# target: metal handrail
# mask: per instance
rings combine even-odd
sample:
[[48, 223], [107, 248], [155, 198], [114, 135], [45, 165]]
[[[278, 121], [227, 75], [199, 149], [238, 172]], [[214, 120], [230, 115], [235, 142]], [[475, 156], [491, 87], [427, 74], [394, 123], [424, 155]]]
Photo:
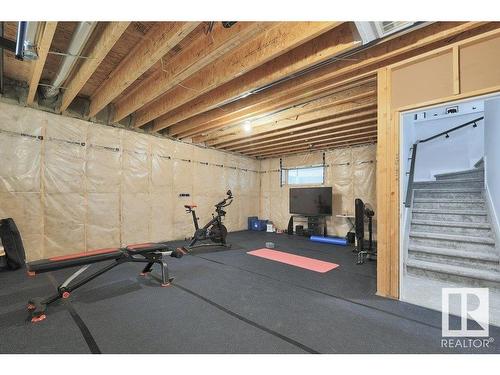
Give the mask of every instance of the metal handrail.
[[412, 152], [412, 156], [410, 158], [411, 162], [410, 166], [410, 170], [408, 173], [408, 183], [405, 202], [404, 203], [405, 207], [410, 207], [412, 202], [412, 196], [414, 180], [415, 165], [416, 161], [417, 149], [418, 144], [427, 142], [442, 136], [448, 137], [449, 133], [453, 132], [470, 125], [477, 126], [477, 122], [484, 119], [484, 116], [483, 116], [463, 124], [437, 134], [428, 138], [422, 140], [418, 140], [413, 144], [411, 148]]

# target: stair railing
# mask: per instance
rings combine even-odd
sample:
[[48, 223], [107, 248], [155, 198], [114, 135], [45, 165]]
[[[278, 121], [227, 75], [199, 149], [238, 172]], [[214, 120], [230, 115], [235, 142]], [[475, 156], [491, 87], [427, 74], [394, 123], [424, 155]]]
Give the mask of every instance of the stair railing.
[[410, 147], [411, 153], [411, 157], [408, 159], [411, 160], [410, 166], [410, 170], [406, 173], [408, 176], [408, 182], [406, 194], [406, 198], [404, 204], [407, 208], [411, 206], [412, 202], [414, 179], [415, 168], [417, 152], [417, 148], [418, 144], [424, 143], [433, 140], [442, 136], [449, 138], [449, 133], [451, 133], [458, 130], [471, 125], [475, 128], [477, 126], [477, 122], [484, 119], [484, 116], [483, 116], [447, 130], [422, 140], [418, 140]]

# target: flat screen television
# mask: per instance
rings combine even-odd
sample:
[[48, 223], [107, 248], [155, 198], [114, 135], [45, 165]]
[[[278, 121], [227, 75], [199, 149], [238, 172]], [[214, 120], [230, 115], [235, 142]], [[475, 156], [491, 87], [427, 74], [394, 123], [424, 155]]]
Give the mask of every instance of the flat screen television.
[[314, 188], [290, 188], [289, 195], [289, 205], [291, 214], [312, 215], [323, 215], [327, 216], [332, 215], [332, 187], [316, 187]]

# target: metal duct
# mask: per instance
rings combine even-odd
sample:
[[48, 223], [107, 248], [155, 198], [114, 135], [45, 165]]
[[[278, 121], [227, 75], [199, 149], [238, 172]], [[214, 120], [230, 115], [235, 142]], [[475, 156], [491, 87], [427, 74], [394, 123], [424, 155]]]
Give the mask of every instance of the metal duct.
[[84, 48], [97, 24], [97, 22], [90, 22], [86, 21], [79, 23], [71, 39], [70, 44], [56, 76], [49, 87], [43, 88], [43, 93], [46, 98], [50, 98], [58, 95], [60, 88], [65, 81], [67, 79]]
[[17, 37], [15, 55], [16, 59], [20, 60], [24, 60], [23, 59], [24, 44], [26, 36], [27, 23], [26, 21], [22, 21], [18, 23], [17, 33]]
[[40, 22], [27, 22], [25, 34], [25, 39], [23, 45], [23, 60], [34, 60], [38, 59], [37, 47], [40, 34]]

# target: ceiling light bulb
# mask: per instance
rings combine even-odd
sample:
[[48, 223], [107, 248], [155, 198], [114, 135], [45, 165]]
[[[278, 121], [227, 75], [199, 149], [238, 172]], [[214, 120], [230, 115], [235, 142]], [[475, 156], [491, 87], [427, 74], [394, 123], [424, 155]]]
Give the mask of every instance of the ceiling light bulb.
[[248, 133], [249, 132], [252, 130], [252, 126], [250, 121], [245, 121], [243, 125], [243, 127], [244, 131]]

